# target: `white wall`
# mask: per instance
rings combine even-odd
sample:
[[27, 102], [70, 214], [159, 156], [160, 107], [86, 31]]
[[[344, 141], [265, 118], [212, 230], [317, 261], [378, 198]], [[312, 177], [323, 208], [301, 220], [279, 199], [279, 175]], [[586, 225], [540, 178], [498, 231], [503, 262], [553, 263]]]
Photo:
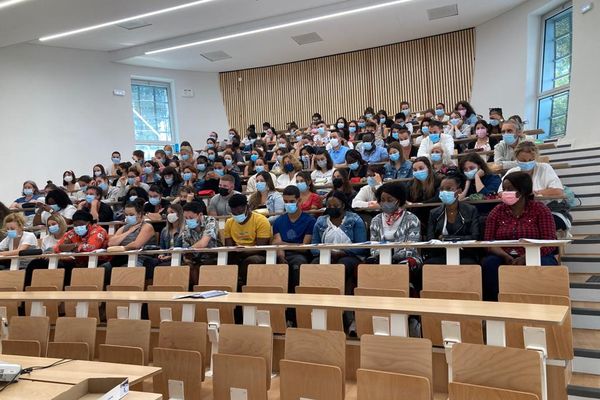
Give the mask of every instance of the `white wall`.
[[[112, 150], [119, 150], [125, 159], [130, 159], [134, 146], [133, 124], [130, 94], [130, 83], [132, 75], [173, 80], [176, 124], [180, 140], [188, 140], [197, 147], [205, 142], [209, 131], [227, 133], [227, 121], [219, 86], [218, 74], [145, 68], [111, 63], [106, 53], [24, 44], [0, 49], [0, 144], [3, 151], [3, 167], [0, 171], [0, 202], [11, 203], [19, 194], [23, 180], [33, 179], [42, 187], [48, 179], [60, 183], [63, 170], [72, 169], [78, 175], [91, 174], [92, 165], [99, 162], [108, 165]], [[192, 99], [180, 96], [183, 88], [192, 88], [196, 94]], [[126, 89], [127, 95], [123, 97], [113, 96], [113, 89]]]
[[[529, 0], [523, 4], [481, 25], [476, 27], [476, 56], [472, 96], [472, 102], [477, 112], [487, 116], [487, 108], [497, 106], [503, 108], [505, 117], [517, 113], [530, 122], [528, 128], [536, 128], [537, 96], [539, 86], [541, 35], [542, 16], [564, 3], [564, 0]], [[589, 117], [595, 115], [598, 105], [597, 99], [600, 89], [600, 75], [597, 71], [600, 63], [600, 53], [592, 49], [594, 43], [598, 43], [600, 39], [600, 4], [596, 4], [592, 11], [584, 15], [579, 12], [580, 6], [590, 0], [573, 0], [573, 47], [570, 98], [566, 142], [572, 143], [573, 147], [582, 147], [600, 143], [600, 135], [590, 135], [589, 126]]]

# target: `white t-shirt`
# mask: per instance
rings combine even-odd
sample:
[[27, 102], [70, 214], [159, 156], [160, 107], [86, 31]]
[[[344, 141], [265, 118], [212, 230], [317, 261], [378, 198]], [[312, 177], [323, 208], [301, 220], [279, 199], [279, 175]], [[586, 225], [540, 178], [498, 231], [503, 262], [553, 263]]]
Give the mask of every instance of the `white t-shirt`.
[[311, 177], [315, 185], [327, 185], [332, 183], [332, 179], [334, 171], [334, 170], [333, 168], [331, 169], [326, 171], [322, 171], [317, 169], [311, 172]]
[[52, 252], [52, 249], [58, 244], [59, 240], [55, 238], [55, 236], [51, 234], [45, 236], [42, 240], [42, 250], [45, 252]]
[[371, 188], [368, 184], [360, 188], [358, 193], [355, 197], [352, 202], [352, 208], [367, 208], [370, 201], [376, 201], [376, 195], [375, 197], [376, 189]]
[[[246, 188], [246, 192], [251, 193], [256, 192], [256, 174], [250, 176], [247, 183]], [[269, 173], [274, 183], [277, 182], [277, 176], [270, 172]]]
[[[71, 220], [74, 214], [77, 210], [76, 206], [70, 205], [66, 205], [68, 206], [63, 209], [59, 210], [58, 212], [63, 218]], [[51, 213], [46, 211], [42, 211], [41, 217], [43, 224], [46, 224], [49, 217], [50, 217]]]
[[[38, 248], [37, 238], [34, 233], [30, 232], [23, 232], [22, 236], [19, 243], [19, 246], [26, 244], [30, 245], [30, 248]], [[10, 251], [14, 250], [14, 240], [6, 237], [0, 242], [0, 251]]]
[[[558, 189], [564, 189], [564, 188], [559, 178], [554, 170], [550, 164], [544, 163], [537, 163], [537, 164], [533, 171], [532, 177], [533, 187], [533, 191], [536, 191], [553, 188]], [[517, 166], [508, 170], [502, 180], [509, 174], [513, 172], [521, 171], [520, 167]], [[502, 183], [498, 189], [498, 193], [502, 192]]]
[[283, 173], [277, 178], [276, 187], [276, 188], [281, 189], [282, 189], [290, 185], [295, 185], [296, 183], [296, 174], [290, 179], [288, 174], [287, 173]]
[[[431, 148], [435, 145], [431, 140], [429, 135], [428, 137], [422, 139], [417, 153], [417, 157], [425, 156], [429, 158], [431, 152]], [[440, 141], [438, 142], [443, 148], [445, 153], [450, 154], [454, 154], [454, 142], [453, 137], [447, 134], [443, 133], [440, 136]]]

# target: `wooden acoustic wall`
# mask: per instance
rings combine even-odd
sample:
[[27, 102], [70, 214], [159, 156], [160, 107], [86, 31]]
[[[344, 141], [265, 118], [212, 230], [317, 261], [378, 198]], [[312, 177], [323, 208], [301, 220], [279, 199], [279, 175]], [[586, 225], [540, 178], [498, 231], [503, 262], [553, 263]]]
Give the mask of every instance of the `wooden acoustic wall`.
[[285, 129], [287, 122], [296, 121], [301, 127], [306, 125], [314, 112], [320, 112], [327, 123], [333, 123], [338, 117], [357, 118], [367, 106], [373, 106], [375, 110], [384, 109], [391, 114], [398, 111], [402, 100], [410, 101], [413, 111], [425, 110], [440, 101], [451, 107], [459, 100], [470, 100], [474, 60], [475, 39], [474, 28], [375, 48], [280, 65], [220, 73], [220, 84], [229, 124], [243, 134], [248, 125], [255, 124], [260, 131], [262, 122], [268, 121], [277, 129]]

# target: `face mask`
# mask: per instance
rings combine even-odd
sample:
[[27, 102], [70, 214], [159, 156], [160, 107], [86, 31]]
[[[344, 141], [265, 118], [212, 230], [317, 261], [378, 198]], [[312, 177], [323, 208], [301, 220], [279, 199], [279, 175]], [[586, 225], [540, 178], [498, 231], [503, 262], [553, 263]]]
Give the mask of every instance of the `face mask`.
[[485, 129], [478, 129], [476, 132], [477, 137], [481, 139], [485, 138], [487, 135], [487, 130]]
[[224, 173], [224, 169], [214, 169], [214, 172], [219, 176], [224, 176], [225, 172]]
[[454, 118], [450, 120], [450, 124], [455, 126], [459, 124], [460, 120], [456, 118]]
[[490, 125], [493, 126], [498, 126], [500, 121], [495, 119], [491, 119], [489, 122]]
[[431, 133], [429, 136], [430, 140], [434, 143], [436, 143], [440, 141], [440, 134], [438, 133]]
[[10, 239], [15, 239], [17, 236], [17, 231], [15, 230], [7, 230], [7, 237]]
[[95, 171], [94, 172], [94, 176], [98, 177], [102, 175], [102, 171], [97, 171], [99, 170]]
[[85, 225], [81, 226], [76, 226], [74, 227], [74, 231], [77, 235], [82, 237], [86, 235], [87, 233], [87, 226]]
[[367, 113], [369, 114], [365, 114], [365, 117], [369, 119], [372, 118], [373, 118], [373, 114], [371, 113]]
[[436, 115], [439, 116], [443, 116], [445, 113], [444, 109], [436, 109], [435, 112]]
[[154, 206], [156, 206], [161, 203], [161, 199], [158, 197], [150, 197], [149, 199], [149, 203]]
[[231, 166], [233, 164], [233, 160], [231, 159], [225, 159], [226, 166]]
[[365, 128], [366, 126], [366, 122], [359, 122], [358, 125], [360, 128]]
[[172, 151], [168, 150], [165, 150], [165, 154], [168, 156], [171, 156], [172, 155]]
[[297, 182], [296, 186], [297, 186], [300, 192], [306, 192], [308, 190], [308, 186], [306, 182]]
[[98, 184], [98, 186], [102, 191], [106, 191], [108, 188], [108, 184], [103, 182], [103, 183]]
[[296, 141], [299, 142], [302, 140], [302, 136], [298, 135], [297, 137], [296, 135]]
[[340, 129], [344, 128], [344, 123], [337, 123], [337, 128]]
[[501, 200], [507, 205], [511, 206], [515, 204], [520, 200], [517, 196], [517, 192], [515, 191], [505, 191], [501, 193]]
[[326, 160], [321, 160], [317, 161], [317, 163], [318, 167], [322, 169], [326, 169], [327, 167], [327, 160], [325, 159]]
[[511, 145], [515, 144], [517, 140], [515, 135], [511, 133], [503, 133], [502, 136], [504, 141], [507, 145]]
[[65, 177], [63, 178], [65, 182], [70, 183], [73, 181], [73, 176], [69, 175], [65, 175], [67, 176], [63, 176]]
[[136, 182], [136, 178], [130, 177], [128, 179], [127, 177], [127, 181], [128, 185], [132, 185]]
[[359, 163], [358, 161], [350, 164], [349, 165], [350, 170], [354, 170], [353, 171], [358, 169], [360, 164]]
[[190, 172], [186, 173], [185, 172], [182, 176], [185, 181], [188, 181], [192, 179], [192, 173]]
[[413, 174], [414, 178], [422, 182], [423, 181], [424, 181], [428, 178], [429, 172], [428, 170], [421, 170], [417, 171], [413, 171]]
[[289, 173], [294, 171], [294, 167], [293, 164], [289, 163], [286, 163], [284, 166], [284, 170]]
[[132, 225], [136, 224], [137, 220], [137, 216], [133, 215], [134, 216], [127, 216], [125, 217], [125, 221], [127, 225]]
[[333, 187], [337, 189], [341, 188], [343, 184], [343, 180], [340, 178], [333, 178], [332, 181]]
[[385, 117], [381, 117], [379, 120], [380, 125], [381, 124], [385, 123], [386, 119]]
[[406, 125], [405, 122], [401, 121], [402, 122], [398, 122], [398, 126], [399, 125], [403, 127]]
[[51, 206], [50, 204], [50, 208], [54, 211], [56, 212], [60, 211], [60, 206], [56, 204], [52, 204]]
[[460, 117], [465, 117], [467, 111], [465, 110], [467, 109], [460, 109], [459, 111], [458, 109], [458, 113], [462, 116]]
[[205, 171], [206, 169], [206, 164], [198, 164], [198, 170], [201, 171]]
[[144, 170], [143, 170], [145, 174], [151, 174], [153, 172], [153, 168], [151, 167], [145, 167]]
[[90, 204], [95, 200], [96, 196], [91, 194], [87, 194], [85, 197], [86, 202]]
[[212, 143], [207, 143], [207, 148], [210, 149], [215, 147], [216, 146]]
[[328, 215], [333, 218], [339, 218], [341, 215], [341, 209], [334, 207], [327, 207], [325, 210], [325, 215]]
[[181, 156], [182, 160], [186, 161], [191, 157], [187, 154], [182, 154]]
[[175, 223], [178, 219], [179, 218], [177, 213], [169, 213], [166, 218], [168, 222], [172, 224]]
[[255, 162], [259, 158], [258, 154], [252, 154], [250, 157], [251, 161]]
[[469, 171], [465, 171], [464, 174], [465, 175], [467, 179], [471, 180], [475, 178], [476, 175], [479, 170], [477, 168]]
[[425, 126], [421, 128], [421, 131], [422, 133], [427, 135], [427, 133], [428, 135], [430, 131], [428, 126]]
[[355, 133], [356, 131], [356, 126], [350, 126], [349, 128], [349, 132], [351, 133]]
[[400, 140], [399, 143], [402, 147], [409, 147], [410, 145], [410, 139], [405, 139], [407, 140]]
[[372, 150], [372, 143], [370, 142], [364, 142], [363, 145], [364, 150], [368, 151]]
[[81, 186], [80, 188], [81, 192], [85, 193], [86, 192], [88, 187], [87, 186], [86, 184], [85, 186]]
[[325, 134], [325, 128], [323, 127], [318, 127], [317, 132], [318, 130], [318, 133], [322, 135]]
[[163, 164], [165, 161], [165, 160], [161, 158], [157, 158], [156, 161], [159, 163]]
[[230, 193], [230, 189], [226, 188], [221, 188], [221, 186], [218, 190], [220, 195], [224, 197], [228, 196]]
[[137, 195], [133, 195], [129, 197], [129, 201], [132, 202], [134, 202], [138, 197]]
[[33, 195], [33, 189], [30, 189], [28, 188], [23, 190], [23, 194], [26, 196], [30, 196]]
[[199, 223], [197, 219], [187, 219], [185, 220], [186, 226], [190, 229], [195, 229], [198, 227]]
[[246, 215], [244, 212], [243, 214], [235, 215], [233, 215], [234, 220], [239, 224], [242, 224], [246, 219]]
[[332, 138], [330, 141], [331, 146], [334, 148], [338, 147], [339, 145], [339, 140], [336, 138]]
[[381, 204], [380, 202], [380, 207], [383, 212], [387, 214], [391, 214], [395, 212], [398, 208], [398, 206], [397, 202], [382, 202]]
[[265, 192], [267, 190], [267, 186], [266, 182], [256, 182], [256, 187], [257, 191], [261, 192]]
[[403, 112], [402, 113], [406, 116], [408, 116], [410, 113], [410, 109], [405, 109], [401, 111]]
[[456, 201], [455, 192], [449, 191], [440, 191], [439, 194], [439, 198], [443, 204], [447, 205], [451, 205], [452, 204]]
[[301, 156], [301, 158], [303, 162], [308, 162], [306, 163], [310, 162], [310, 156], [306, 155], [302, 155], [304, 156]]
[[258, 174], [259, 173], [264, 171], [264, 166], [262, 165], [259, 165], [255, 166], [255, 170]]
[[398, 161], [400, 158], [400, 153], [391, 153], [389, 156], [390, 160], [394, 162]]
[[442, 155], [439, 153], [432, 153], [430, 159], [434, 162], [440, 162], [442, 159]]
[[50, 225], [52, 226], [48, 226], [48, 232], [53, 235], [58, 233], [60, 230], [60, 226], [58, 225]]
[[209, 159], [207, 160], [214, 161], [215, 159], [215, 154], [208, 154], [207, 158]]
[[170, 186], [174, 183], [174, 178], [165, 178], [165, 183]]
[[399, 133], [397, 132], [392, 132], [392, 138], [396, 140], [400, 139], [399, 138]]
[[367, 177], [367, 184], [372, 188], [373, 188], [377, 185], [377, 181], [376, 181], [375, 177]]
[[112, 164], [119, 164], [121, 161], [121, 159], [117, 157], [113, 157], [112, 159], [111, 157], [111, 161], [114, 163]]
[[537, 164], [535, 160], [531, 160], [533, 161], [525, 162], [520, 162], [520, 161], [517, 163], [521, 170], [521, 171], [525, 171], [525, 172], [533, 170]]
[[285, 203], [284, 205], [285, 209], [288, 214], [293, 214], [297, 212], [298, 208], [298, 207], [297, 203]]

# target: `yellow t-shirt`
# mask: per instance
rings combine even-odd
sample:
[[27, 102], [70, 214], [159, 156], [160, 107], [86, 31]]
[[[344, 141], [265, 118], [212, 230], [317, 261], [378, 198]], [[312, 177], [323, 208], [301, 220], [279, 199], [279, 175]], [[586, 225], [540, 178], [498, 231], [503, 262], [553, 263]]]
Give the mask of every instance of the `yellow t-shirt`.
[[224, 230], [224, 239], [231, 238], [236, 245], [247, 246], [255, 245], [257, 239], [272, 238], [272, 233], [271, 226], [267, 218], [264, 216], [253, 211], [248, 221], [242, 225], [238, 223], [232, 218], [227, 219]]

